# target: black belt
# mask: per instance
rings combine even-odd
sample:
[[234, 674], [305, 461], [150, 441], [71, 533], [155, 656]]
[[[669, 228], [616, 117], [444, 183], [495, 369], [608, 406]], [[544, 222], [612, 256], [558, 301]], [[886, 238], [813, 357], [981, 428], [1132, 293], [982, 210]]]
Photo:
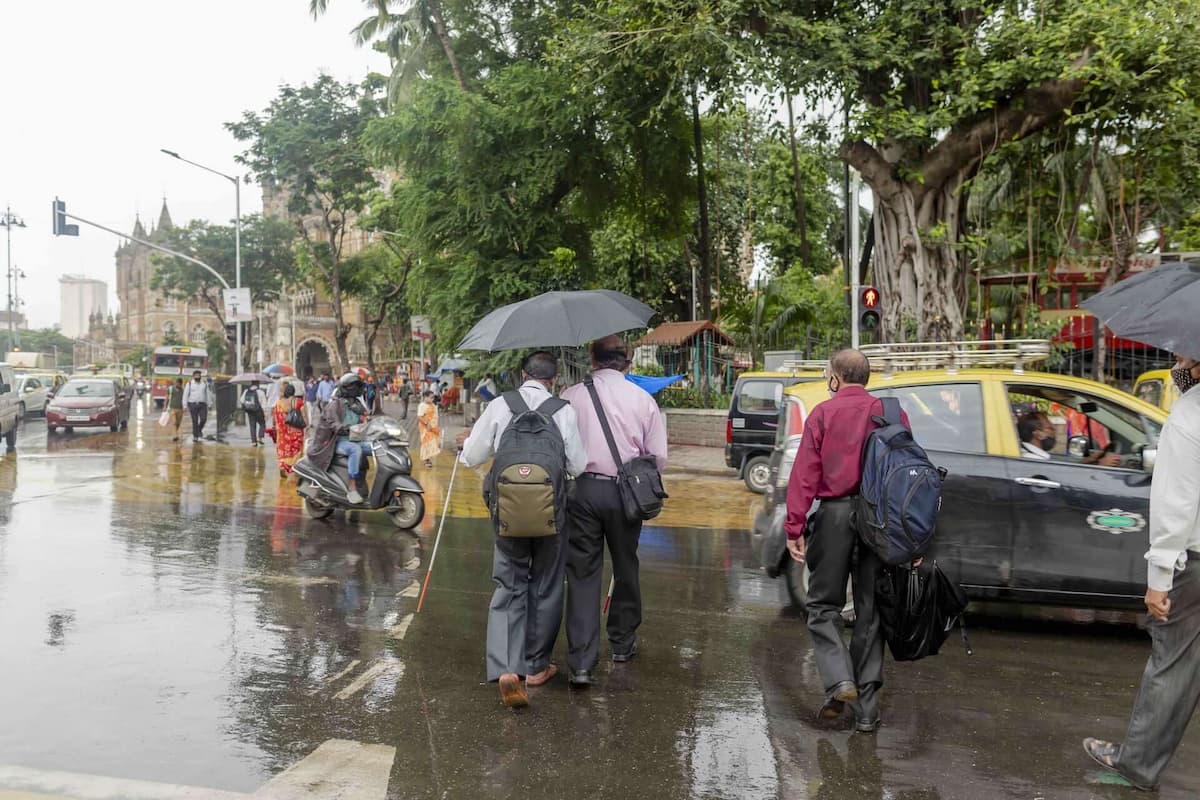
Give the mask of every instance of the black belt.
[[827, 498], [818, 498], [822, 504], [826, 504], [848, 502], [854, 499], [854, 495], [848, 495], [844, 496]]
[[617, 477], [594, 472], [584, 472], [577, 477], [580, 479], [586, 479], [606, 481], [611, 482], [617, 482]]

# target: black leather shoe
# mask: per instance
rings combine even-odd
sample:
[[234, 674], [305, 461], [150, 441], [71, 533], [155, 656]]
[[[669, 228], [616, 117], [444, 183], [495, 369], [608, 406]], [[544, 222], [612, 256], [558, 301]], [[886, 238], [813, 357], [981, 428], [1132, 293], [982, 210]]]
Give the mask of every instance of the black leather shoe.
[[868, 734], [877, 732], [880, 725], [880, 720], [877, 718], [873, 720], [868, 720], [860, 719], [856, 720], [855, 729], [856, 732]]
[[571, 686], [582, 688], [592, 685], [594, 681], [590, 670], [569, 670], [569, 682]]
[[857, 699], [858, 695], [857, 689], [854, 683], [850, 681], [842, 681], [834, 686], [824, 704], [821, 708], [818, 715], [821, 720], [836, 720], [842, 713], [847, 702]]
[[638, 647], [636, 639], [629, 651], [622, 653], [613, 652], [611, 655], [611, 660], [615, 663], [624, 663], [628, 662], [634, 658], [638, 651]]

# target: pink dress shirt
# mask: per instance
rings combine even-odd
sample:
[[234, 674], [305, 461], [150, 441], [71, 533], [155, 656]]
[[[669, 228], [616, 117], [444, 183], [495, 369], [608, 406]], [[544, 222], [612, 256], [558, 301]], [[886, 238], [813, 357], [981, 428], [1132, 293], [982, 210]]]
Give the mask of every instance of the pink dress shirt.
[[[665, 469], [667, 462], [667, 433], [659, 408], [651, 395], [625, 378], [623, 373], [608, 368], [593, 372], [594, 384], [613, 434], [622, 463], [643, 455], [654, 455], [660, 470]], [[560, 396], [574, 408], [580, 433], [587, 455], [587, 464], [584, 471], [612, 476], [618, 473], [586, 385], [579, 383], [564, 390]]]

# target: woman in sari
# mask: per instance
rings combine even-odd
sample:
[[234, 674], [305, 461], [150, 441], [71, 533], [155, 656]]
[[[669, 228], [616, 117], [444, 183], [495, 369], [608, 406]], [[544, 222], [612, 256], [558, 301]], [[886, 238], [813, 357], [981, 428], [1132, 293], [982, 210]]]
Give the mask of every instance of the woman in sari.
[[420, 438], [420, 455], [424, 462], [424, 466], [428, 468], [433, 466], [433, 460], [441, 451], [441, 435], [438, 411], [432, 391], [427, 390], [422, 393], [422, 398], [417, 410], [418, 416], [418, 426]]
[[285, 386], [282, 394], [273, 407], [273, 416], [275, 431], [275, 440], [280, 477], [285, 478], [289, 476], [295, 464], [301, 456], [304, 448], [304, 429], [291, 426], [285, 422], [290, 411], [301, 409], [304, 404], [302, 398], [296, 396], [294, 385], [289, 382]]

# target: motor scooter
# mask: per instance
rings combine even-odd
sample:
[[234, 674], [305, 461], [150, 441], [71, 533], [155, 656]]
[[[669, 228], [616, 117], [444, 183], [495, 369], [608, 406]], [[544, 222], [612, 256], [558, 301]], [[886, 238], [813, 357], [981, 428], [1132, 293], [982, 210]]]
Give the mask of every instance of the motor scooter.
[[407, 530], [415, 527], [424, 518], [425, 508], [422, 486], [411, 477], [411, 460], [408, 450], [407, 432], [401, 422], [388, 416], [376, 416], [364, 423], [360, 430], [361, 440], [369, 444], [375, 465], [373, 478], [361, 504], [352, 504], [347, 497], [354, 484], [348, 473], [347, 457], [335, 453], [329, 471], [320, 470], [306, 457], [296, 463], [294, 470], [299, 479], [298, 492], [303, 498], [305, 513], [312, 519], [324, 519], [338, 509], [351, 510], [385, 510], [396, 527]]

